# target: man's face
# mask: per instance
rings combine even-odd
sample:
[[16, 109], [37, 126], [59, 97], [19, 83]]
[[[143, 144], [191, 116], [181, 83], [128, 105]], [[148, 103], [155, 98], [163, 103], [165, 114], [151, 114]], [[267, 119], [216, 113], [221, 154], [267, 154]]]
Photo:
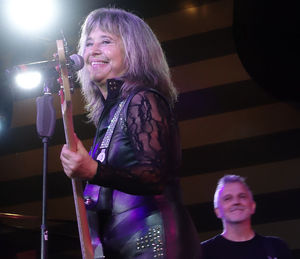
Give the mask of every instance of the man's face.
[[250, 222], [251, 218], [255, 211], [256, 204], [253, 200], [249, 191], [244, 185], [238, 182], [233, 183], [226, 183], [223, 187], [219, 192], [218, 207], [214, 209], [218, 218], [222, 219], [223, 222], [231, 224], [234, 224], [246, 222]]

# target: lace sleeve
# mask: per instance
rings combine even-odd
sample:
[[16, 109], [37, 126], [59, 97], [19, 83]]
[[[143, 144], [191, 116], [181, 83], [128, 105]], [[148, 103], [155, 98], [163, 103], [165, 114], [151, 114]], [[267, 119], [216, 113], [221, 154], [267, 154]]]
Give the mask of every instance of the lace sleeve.
[[110, 187], [132, 194], [152, 194], [161, 193], [169, 176], [168, 167], [168, 155], [170, 152], [170, 130], [169, 128], [171, 115], [169, 107], [163, 98], [158, 94], [151, 92], [143, 91], [135, 95], [132, 99], [128, 107], [127, 120], [127, 125], [128, 133], [138, 164], [129, 168], [113, 168], [99, 163], [97, 175], [94, 180], [103, 186]]

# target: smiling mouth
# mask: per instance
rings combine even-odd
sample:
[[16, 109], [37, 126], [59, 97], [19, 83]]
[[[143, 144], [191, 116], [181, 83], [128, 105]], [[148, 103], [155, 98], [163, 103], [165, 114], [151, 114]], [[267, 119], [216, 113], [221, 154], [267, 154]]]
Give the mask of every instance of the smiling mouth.
[[235, 208], [231, 210], [230, 211], [230, 212], [241, 211], [245, 210], [242, 208]]
[[92, 61], [91, 64], [93, 66], [105, 64], [109, 64], [108, 63], [107, 61]]

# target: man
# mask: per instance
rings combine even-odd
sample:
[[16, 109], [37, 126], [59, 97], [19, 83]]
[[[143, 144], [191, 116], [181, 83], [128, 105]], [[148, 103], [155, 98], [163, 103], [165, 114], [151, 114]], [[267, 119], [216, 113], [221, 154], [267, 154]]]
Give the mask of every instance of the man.
[[289, 259], [293, 258], [287, 246], [283, 241], [276, 237], [266, 237], [255, 233], [251, 225], [251, 216], [255, 213], [256, 205], [251, 191], [246, 183], [244, 178], [237, 175], [227, 175], [219, 180], [214, 197], [214, 205], [216, 216], [222, 220], [223, 226], [223, 232], [220, 234], [212, 238], [201, 243], [205, 259]]

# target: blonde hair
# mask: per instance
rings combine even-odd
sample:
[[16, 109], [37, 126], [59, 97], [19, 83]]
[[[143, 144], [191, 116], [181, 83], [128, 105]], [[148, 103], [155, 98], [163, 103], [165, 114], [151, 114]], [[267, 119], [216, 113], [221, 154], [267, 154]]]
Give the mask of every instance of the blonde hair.
[[[172, 107], [177, 99], [177, 91], [172, 82], [168, 64], [167, 63], [165, 55], [157, 38], [151, 29], [142, 19], [131, 13], [120, 9], [112, 8], [101, 8], [93, 11], [88, 15], [82, 27], [78, 54], [83, 55], [87, 38], [93, 29], [98, 28], [109, 33], [119, 36], [123, 41], [125, 52], [125, 61], [126, 73], [119, 78], [124, 81], [121, 91], [124, 98], [134, 89], [139, 87], [156, 89], [164, 95]], [[78, 72], [78, 77], [82, 87], [82, 92], [86, 102], [86, 108], [89, 120], [97, 124], [102, 111], [103, 104], [99, 87], [91, 81], [87, 69], [84, 68]]]

